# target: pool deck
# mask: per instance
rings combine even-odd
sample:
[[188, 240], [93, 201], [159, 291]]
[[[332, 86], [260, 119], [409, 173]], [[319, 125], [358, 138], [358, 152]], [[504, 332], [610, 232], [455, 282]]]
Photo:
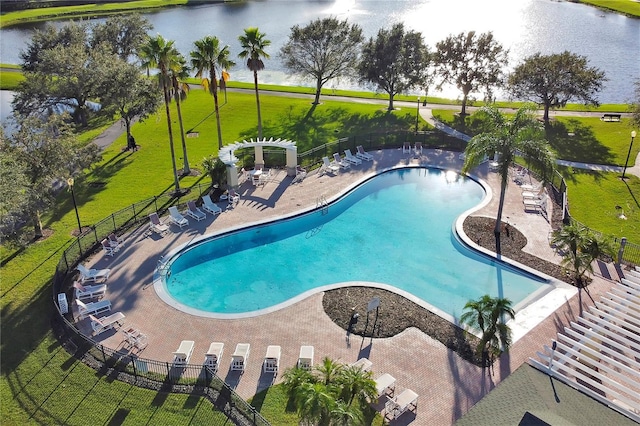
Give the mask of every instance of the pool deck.
[[[252, 318], [225, 320], [197, 317], [180, 312], [161, 301], [153, 288], [153, 274], [159, 258], [174, 248], [197, 237], [315, 207], [322, 196], [329, 201], [368, 175], [399, 165], [423, 165], [458, 170], [462, 164], [457, 153], [428, 149], [420, 159], [395, 150], [371, 151], [375, 159], [335, 175], [312, 172], [300, 183], [293, 183], [283, 170], [278, 171], [265, 186], [255, 187], [249, 182], [242, 183], [239, 189], [241, 199], [235, 207], [227, 209], [227, 202], [219, 203], [224, 213], [198, 222], [190, 218], [189, 225], [181, 230], [173, 225], [166, 236], [149, 235], [147, 224], [125, 236], [124, 247], [112, 258], [99, 253], [85, 262], [86, 266], [112, 269], [106, 297], [112, 304], [112, 312], [122, 311], [126, 316], [125, 327], [135, 327], [148, 336], [148, 345], [138, 356], [169, 362], [183, 339], [196, 341], [190, 364], [201, 364], [211, 342], [224, 342], [224, 350], [218, 374], [246, 399], [270, 385], [272, 376], [262, 374], [262, 364], [268, 345], [281, 345], [282, 353], [276, 383], [280, 382], [283, 370], [296, 364], [301, 344], [315, 346], [315, 364], [327, 356], [347, 364], [365, 356], [373, 362], [374, 378], [387, 372], [396, 378], [396, 392], [408, 387], [419, 395], [417, 414], [407, 413], [392, 424], [437, 425], [452, 424], [502, 380], [555, 337], [556, 332], [578, 316], [582, 307], [594, 304], [589, 297], [569, 296], [559, 302], [548, 317], [537, 320], [533, 329], [521, 335], [508, 353], [495, 363], [492, 376], [458, 357], [455, 353], [415, 328], [411, 328], [392, 338], [372, 339], [353, 336], [347, 343], [344, 330], [332, 322], [322, 309], [322, 293], [317, 294], [281, 310]], [[506, 196], [503, 219], [525, 234], [529, 241], [525, 250], [539, 257], [558, 263], [560, 259], [549, 246], [548, 235], [551, 228], [545, 215], [524, 211], [519, 187], [510, 181]], [[498, 175], [489, 171], [486, 163], [471, 173], [487, 182], [493, 191], [493, 197], [487, 205], [473, 214], [494, 217], [497, 210], [499, 183]], [[237, 343], [251, 343], [245, 374], [230, 371], [231, 356]], [[123, 333], [108, 330], [95, 338], [111, 348], [123, 348]], [[589, 289], [592, 299], [607, 291], [613, 282], [598, 273]], [[88, 326], [84, 320], [80, 327]]]

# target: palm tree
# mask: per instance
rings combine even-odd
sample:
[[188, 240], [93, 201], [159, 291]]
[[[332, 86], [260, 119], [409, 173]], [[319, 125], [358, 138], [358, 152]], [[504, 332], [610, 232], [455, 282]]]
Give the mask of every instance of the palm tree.
[[488, 295], [484, 295], [480, 299], [467, 302], [464, 307], [465, 311], [461, 316], [461, 322], [466, 324], [481, 331], [481, 336], [480, 341], [476, 348], [476, 353], [482, 357], [482, 367], [486, 366], [487, 356], [490, 355], [490, 361], [499, 354], [501, 350], [508, 351], [511, 344], [511, 330], [506, 324], [507, 320], [514, 318], [515, 314], [511, 306], [511, 300], [504, 298], [493, 298]]
[[330, 413], [335, 409], [336, 403], [335, 397], [332, 393], [331, 388], [323, 383], [318, 382], [316, 383], [305, 383], [301, 385], [296, 393], [296, 403], [301, 420], [310, 424], [324, 425], [328, 425], [330, 420]]
[[188, 159], [183, 122], [181, 111], [181, 104], [182, 100], [186, 99], [189, 86], [185, 81], [188, 76], [189, 69], [186, 64], [186, 60], [182, 55], [178, 55], [175, 59], [175, 63], [172, 63], [170, 68], [169, 75], [171, 82], [170, 93], [176, 101], [176, 105], [178, 116], [182, 146], [184, 163], [183, 168], [183, 175], [188, 175], [191, 173]]
[[347, 404], [343, 401], [338, 401], [330, 413], [330, 422], [331, 426], [342, 426], [365, 425], [364, 414], [361, 409]]
[[271, 44], [271, 40], [265, 39], [265, 33], [261, 33], [256, 26], [245, 29], [244, 35], [239, 36], [239, 40], [243, 49], [238, 56], [242, 59], [246, 59], [247, 68], [253, 72], [258, 116], [258, 139], [262, 139], [262, 125], [258, 84], [258, 72], [264, 69], [264, 63], [261, 58], [269, 59], [269, 55], [265, 52], [265, 48]]
[[[218, 69], [221, 73], [226, 69], [230, 69], [235, 63], [229, 59], [229, 46], [220, 47], [220, 42], [218, 38], [214, 36], [207, 36], [202, 39], [195, 42], [195, 50], [190, 53], [191, 59], [191, 66], [196, 72], [196, 78], [202, 78], [202, 86], [213, 95], [214, 99], [218, 139], [218, 148], [221, 149], [223, 145], [220, 120], [218, 98], [218, 80], [217, 82]], [[202, 77], [208, 72], [208, 77]]]
[[340, 375], [343, 368], [343, 365], [327, 357], [325, 357], [320, 365], [315, 368], [320, 376], [320, 380], [326, 385], [333, 384], [339, 375]]
[[513, 118], [509, 119], [494, 107], [483, 107], [481, 111], [486, 114], [488, 126], [491, 130], [478, 134], [470, 140], [465, 151], [465, 162], [462, 169], [465, 173], [482, 163], [487, 156], [497, 155], [498, 171], [501, 178], [501, 189], [498, 210], [494, 232], [496, 239], [496, 251], [500, 254], [500, 243], [501, 221], [507, 185], [509, 178], [509, 168], [518, 154], [524, 156], [528, 163], [545, 172], [552, 170], [554, 163], [554, 157], [545, 139], [543, 130], [535, 118], [533, 106], [525, 106], [517, 110]]
[[142, 60], [142, 67], [147, 69], [156, 67], [159, 71], [158, 77], [163, 93], [166, 113], [170, 147], [174, 179], [175, 193], [181, 192], [177, 170], [173, 139], [171, 119], [169, 104], [170, 104], [170, 89], [171, 85], [170, 76], [170, 70], [179, 55], [178, 51], [174, 46], [174, 41], [170, 40], [165, 40], [159, 33], [156, 37], [152, 37], [140, 48], [140, 56]]
[[366, 405], [368, 401], [374, 400], [377, 396], [377, 391], [375, 382], [372, 378], [372, 372], [363, 370], [362, 368], [355, 366], [349, 366], [341, 369], [340, 373], [336, 380], [342, 391], [341, 397], [350, 407], [355, 399], [362, 405]]

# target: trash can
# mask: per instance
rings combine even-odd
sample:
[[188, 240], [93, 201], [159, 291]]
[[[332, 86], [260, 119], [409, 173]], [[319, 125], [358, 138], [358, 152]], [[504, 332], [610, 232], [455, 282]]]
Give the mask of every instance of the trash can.
[[58, 302], [61, 314], [67, 314], [68, 312], [68, 304], [67, 300], [66, 295], [65, 293], [62, 293], [58, 294]]

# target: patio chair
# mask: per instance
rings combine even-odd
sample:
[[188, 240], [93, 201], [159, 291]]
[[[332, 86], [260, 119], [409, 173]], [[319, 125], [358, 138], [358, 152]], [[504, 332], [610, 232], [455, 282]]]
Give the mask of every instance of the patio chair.
[[216, 215], [221, 213], [222, 209], [216, 204], [211, 200], [210, 195], [206, 195], [202, 196], [203, 203], [202, 208], [206, 211], [212, 214]]
[[334, 153], [333, 156], [334, 159], [333, 164], [334, 164], [338, 165], [340, 169], [349, 169], [350, 167], [350, 163], [346, 160], [340, 157], [339, 153]]
[[523, 199], [541, 199], [545, 196], [546, 196], [545, 188], [544, 187], [540, 187], [538, 191], [523, 191], [522, 194]]
[[359, 158], [358, 158], [351, 153], [350, 149], [346, 149], [345, 151], [344, 149], [345, 157], [346, 161], [354, 165], [360, 165], [362, 162], [363, 161]]
[[187, 209], [185, 213], [198, 221], [206, 219], [206, 214], [201, 210], [197, 207], [194, 201], [188, 201], [187, 204]]
[[125, 337], [125, 344], [133, 348], [140, 350], [144, 349], [148, 344], [148, 337], [137, 329], [133, 327], [129, 327], [126, 329], [121, 329]]
[[232, 361], [230, 367], [231, 371], [239, 371], [244, 372], [245, 367], [247, 359], [249, 355], [250, 347], [250, 343], [238, 343], [234, 352], [232, 356]]
[[80, 319], [84, 319], [90, 315], [96, 315], [107, 312], [111, 311], [111, 302], [108, 300], [103, 300], [95, 302], [85, 303], [77, 299], [76, 300], [76, 304], [78, 308], [78, 314]]
[[107, 286], [104, 284], [93, 286], [83, 286], [80, 282], [76, 282], [72, 283], [75, 290], [75, 298], [84, 302], [85, 300], [92, 299], [101, 299], [105, 294]]
[[163, 235], [169, 231], [169, 229], [168, 225], [167, 225], [161, 221], [157, 213], [155, 212], [150, 214], [149, 213], [150, 223], [150, 231], [158, 234]]
[[228, 192], [228, 200], [230, 204], [236, 204], [239, 202], [240, 198], [240, 194], [235, 191], [234, 189], [230, 189]]
[[355, 148], [357, 149], [356, 156], [361, 159], [367, 161], [373, 161], [373, 155], [370, 154], [366, 152], [362, 146], [363, 145], [359, 145]]
[[182, 340], [179, 347], [173, 354], [174, 355], [173, 364], [176, 366], [185, 366], [189, 361], [192, 354], [195, 342], [190, 340]]
[[368, 358], [364, 357], [359, 359], [355, 362], [350, 364], [351, 367], [354, 367], [360, 369], [365, 372], [370, 370], [372, 366], [372, 363]]
[[301, 346], [298, 360], [297, 365], [298, 368], [304, 369], [310, 371], [313, 365], [314, 351], [314, 346]]
[[416, 156], [421, 156], [423, 155], [423, 151], [422, 144], [421, 142], [416, 142], [414, 146], [414, 151]]
[[292, 183], [301, 182], [306, 177], [307, 173], [305, 169], [299, 166], [296, 166], [296, 174], [292, 181]]
[[76, 268], [80, 273], [80, 282], [89, 281], [97, 282], [100, 281], [106, 281], [110, 274], [111, 269], [89, 269], [82, 265], [83, 264], [78, 264]]
[[410, 154], [411, 152], [411, 146], [409, 142], [404, 142], [403, 145], [403, 154]]
[[110, 256], [114, 256], [119, 250], [119, 246], [113, 246], [109, 243], [108, 239], [103, 239], [101, 242], [102, 248], [106, 255]]
[[395, 387], [396, 379], [387, 372], [374, 380], [376, 387], [378, 397], [385, 395], [389, 396], [393, 396], [395, 392]]
[[208, 350], [205, 355], [205, 359], [203, 364], [213, 370], [214, 373], [216, 373], [219, 367], [221, 356], [222, 358], [224, 348], [224, 344], [219, 342], [212, 342]]
[[263, 372], [268, 373], [272, 373], [277, 374], [279, 367], [280, 358], [281, 354], [281, 347], [274, 345], [269, 345], [266, 352], [265, 358], [263, 364]]
[[169, 217], [171, 222], [180, 227], [181, 230], [183, 226], [188, 226], [189, 223], [187, 218], [184, 217], [178, 210], [176, 206], [172, 206], [168, 208], [170, 215]]
[[385, 420], [396, 420], [407, 411], [411, 411], [415, 413], [417, 410], [417, 404], [418, 394], [409, 389], [405, 389], [395, 397], [388, 400], [385, 405]]
[[525, 211], [535, 211], [546, 212], [547, 203], [546, 198], [546, 194], [543, 198], [539, 199], [524, 199], [523, 202]]
[[325, 157], [322, 158], [323, 162], [323, 171], [327, 172], [335, 173], [339, 171], [340, 167], [337, 165], [330, 162], [329, 158], [325, 156]]
[[124, 239], [123, 238], [118, 236], [114, 233], [110, 233], [112, 234], [109, 234], [108, 239], [110, 243], [111, 246], [116, 246], [119, 248], [123, 245], [124, 241]]
[[116, 312], [108, 316], [99, 318], [98, 318], [93, 315], [89, 315], [94, 336], [111, 329], [116, 326], [121, 326], [125, 316], [122, 312]]

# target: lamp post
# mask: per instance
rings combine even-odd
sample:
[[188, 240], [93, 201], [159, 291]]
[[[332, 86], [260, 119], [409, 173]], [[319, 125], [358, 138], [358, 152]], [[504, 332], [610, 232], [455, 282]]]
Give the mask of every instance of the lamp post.
[[624, 170], [623, 168], [622, 180], [623, 178], [624, 180], [628, 162], [632, 148], [633, 143], [636, 136], [636, 132], [634, 129], [631, 133], [631, 140], [629, 148], [627, 157], [625, 163]]
[[419, 121], [419, 116], [420, 102], [421, 98], [419, 96], [417, 99], [417, 107], [416, 116], [415, 133], [419, 132], [418, 131]]
[[68, 178], [67, 181], [70, 191], [71, 191], [72, 199], [74, 206], [76, 217], [77, 218], [79, 234], [83, 233], [82, 232], [82, 228], [80, 220], [75, 197], [74, 188], [73, 190], [74, 184], [74, 179], [72, 178]]

